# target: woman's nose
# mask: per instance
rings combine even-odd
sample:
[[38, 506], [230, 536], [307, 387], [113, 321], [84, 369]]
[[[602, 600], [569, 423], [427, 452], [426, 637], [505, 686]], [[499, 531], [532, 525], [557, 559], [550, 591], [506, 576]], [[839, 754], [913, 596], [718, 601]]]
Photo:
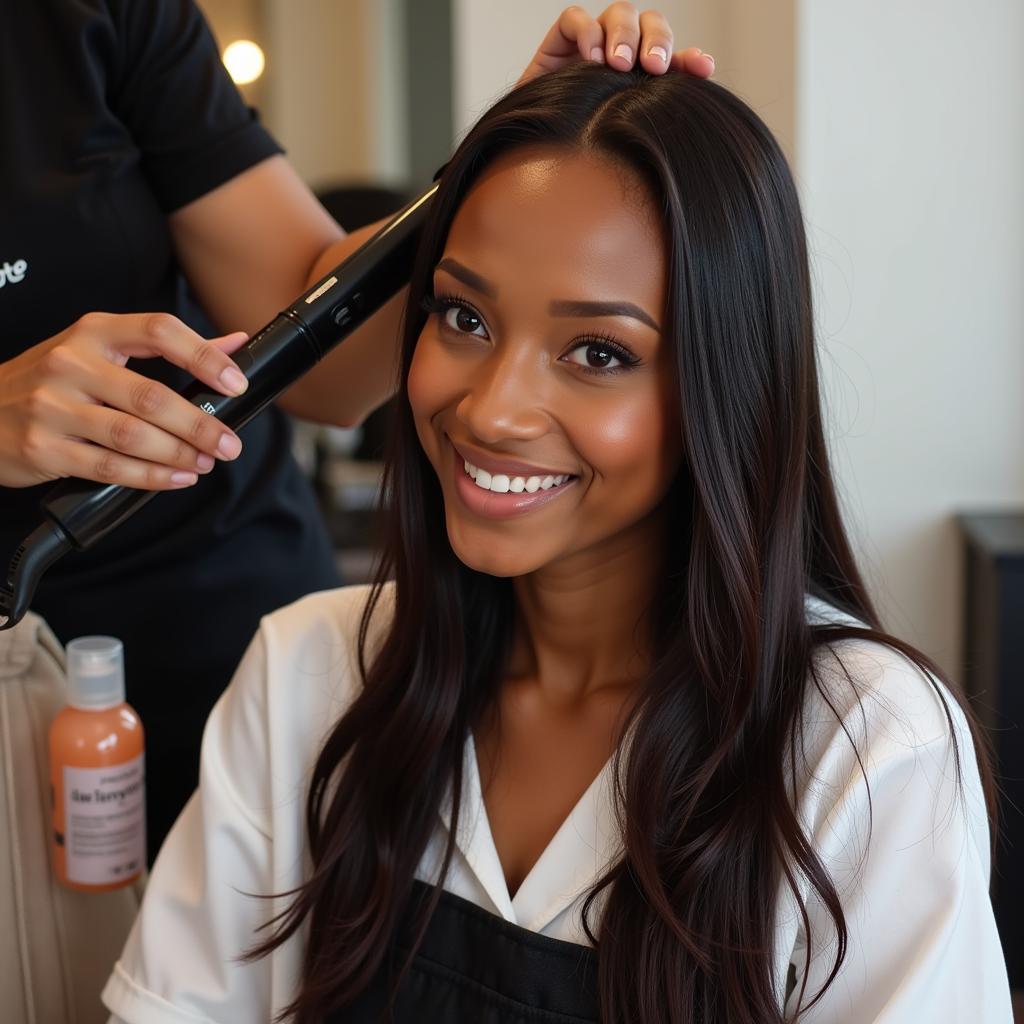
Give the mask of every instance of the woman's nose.
[[509, 438], [528, 440], [542, 436], [548, 429], [549, 425], [544, 384], [536, 353], [524, 352], [497, 352], [479, 366], [478, 371], [456, 409], [457, 418], [483, 443], [496, 443]]

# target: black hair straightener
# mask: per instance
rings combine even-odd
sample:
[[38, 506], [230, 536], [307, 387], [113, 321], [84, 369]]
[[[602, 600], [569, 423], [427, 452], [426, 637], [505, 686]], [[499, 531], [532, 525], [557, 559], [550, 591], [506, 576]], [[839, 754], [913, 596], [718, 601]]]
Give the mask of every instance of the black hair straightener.
[[[240, 429], [345, 338], [408, 282], [416, 247], [432, 197], [438, 188], [436, 183], [396, 215], [366, 243], [253, 336], [232, 358], [248, 378], [249, 388], [241, 395], [231, 398], [213, 390], [196, 380], [181, 392], [185, 398], [234, 429]], [[0, 583], [0, 629], [11, 628], [23, 618], [44, 571], [70, 549], [86, 550], [160, 493], [69, 478], [52, 487], [41, 503], [44, 520], [17, 548]]]

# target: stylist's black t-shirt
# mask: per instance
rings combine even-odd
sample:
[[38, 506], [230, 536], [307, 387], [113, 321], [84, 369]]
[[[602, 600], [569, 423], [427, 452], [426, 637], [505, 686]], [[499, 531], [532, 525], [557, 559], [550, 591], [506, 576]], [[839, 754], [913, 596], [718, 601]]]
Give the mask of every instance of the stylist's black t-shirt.
[[[170, 311], [206, 337], [217, 334], [197, 306], [175, 262], [166, 216], [280, 150], [239, 96], [220, 63], [214, 39], [191, 0], [6, 0], [0, 20], [0, 362], [63, 330], [86, 312]], [[193, 488], [162, 494], [87, 552], [69, 554], [47, 571], [33, 603], [63, 641], [89, 633], [111, 633], [125, 642], [129, 698], [141, 712], [148, 735], [151, 831], [161, 834], [194, 784], [196, 751], [204, 716], [229, 678], [262, 614], [305, 593], [337, 584], [332, 555], [308, 487], [291, 457], [287, 419], [272, 408], [243, 430], [244, 454], [234, 463], [220, 463]], [[39, 521], [38, 503], [48, 486], [0, 490], [0, 564]], [[160, 359], [130, 363], [133, 368], [178, 387], [188, 377]]]

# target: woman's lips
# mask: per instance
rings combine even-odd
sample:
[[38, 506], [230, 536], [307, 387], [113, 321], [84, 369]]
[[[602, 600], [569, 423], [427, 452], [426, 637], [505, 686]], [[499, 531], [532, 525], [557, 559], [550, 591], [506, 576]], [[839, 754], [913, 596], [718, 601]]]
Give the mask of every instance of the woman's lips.
[[563, 484], [532, 493], [520, 492], [496, 493], [479, 487], [464, 469], [464, 458], [454, 445], [450, 448], [455, 491], [460, 500], [471, 512], [484, 517], [495, 519], [507, 519], [527, 514], [556, 499], [574, 486], [578, 478], [574, 477]]
[[501, 459], [462, 445], [458, 445], [448, 436], [447, 439], [454, 449], [458, 458], [486, 471], [492, 475], [501, 474], [511, 477], [520, 476], [525, 477], [538, 476], [542, 477], [549, 476], [570, 475], [574, 474], [552, 469], [538, 467], [512, 459]]

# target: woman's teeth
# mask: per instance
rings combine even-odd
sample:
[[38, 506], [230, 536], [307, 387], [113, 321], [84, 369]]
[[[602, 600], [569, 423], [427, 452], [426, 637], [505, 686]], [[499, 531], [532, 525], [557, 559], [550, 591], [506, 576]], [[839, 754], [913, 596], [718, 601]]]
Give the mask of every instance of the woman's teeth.
[[518, 493], [522, 492], [533, 493], [539, 490], [547, 490], [561, 485], [572, 479], [572, 475], [512, 477], [501, 474], [491, 474], [464, 461], [465, 472], [471, 477], [479, 488], [496, 493]]

